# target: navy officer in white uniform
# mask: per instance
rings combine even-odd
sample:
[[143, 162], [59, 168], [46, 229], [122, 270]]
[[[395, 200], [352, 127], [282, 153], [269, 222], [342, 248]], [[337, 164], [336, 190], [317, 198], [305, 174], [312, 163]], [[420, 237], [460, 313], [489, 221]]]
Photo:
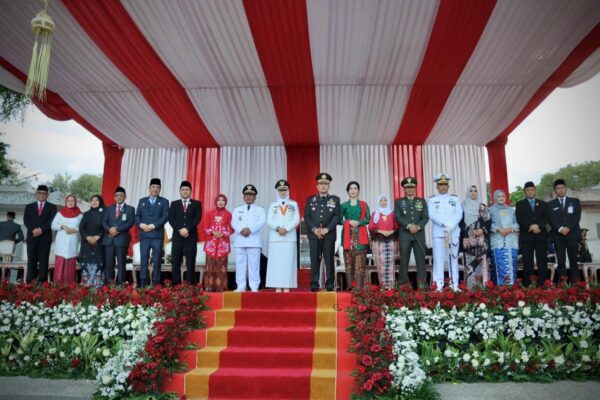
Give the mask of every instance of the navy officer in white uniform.
[[438, 292], [444, 288], [444, 266], [445, 262], [449, 263], [448, 267], [450, 274], [451, 286], [453, 290], [458, 290], [459, 275], [458, 274], [458, 257], [460, 234], [459, 224], [463, 216], [463, 212], [461, 204], [457, 196], [448, 194], [450, 178], [447, 174], [443, 173], [434, 178], [437, 188], [439, 194], [429, 197], [428, 202], [429, 218], [432, 222], [433, 268], [433, 282], [436, 283]]
[[250, 288], [252, 292], [257, 292], [260, 284], [260, 258], [262, 246], [260, 232], [264, 225], [266, 220], [265, 209], [254, 204], [257, 194], [257, 190], [255, 186], [251, 184], [246, 184], [243, 189], [244, 204], [239, 206], [233, 210], [231, 226], [234, 230], [232, 247], [234, 248], [236, 261], [236, 279], [237, 287], [236, 292], [242, 292], [246, 291], [246, 279], [248, 278]]

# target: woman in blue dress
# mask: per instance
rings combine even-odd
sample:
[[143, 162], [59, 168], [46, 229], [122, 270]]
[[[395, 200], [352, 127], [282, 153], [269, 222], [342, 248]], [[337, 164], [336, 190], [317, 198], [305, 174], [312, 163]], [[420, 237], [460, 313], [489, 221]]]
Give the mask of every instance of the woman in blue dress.
[[490, 213], [492, 222], [490, 239], [491, 255], [492, 260], [495, 267], [496, 284], [500, 285], [505, 284], [514, 284], [516, 280], [517, 276], [518, 246], [518, 234], [519, 226], [516, 220], [514, 208], [510, 207], [506, 204], [506, 195], [504, 191], [497, 189], [494, 193], [494, 205], [490, 209]]

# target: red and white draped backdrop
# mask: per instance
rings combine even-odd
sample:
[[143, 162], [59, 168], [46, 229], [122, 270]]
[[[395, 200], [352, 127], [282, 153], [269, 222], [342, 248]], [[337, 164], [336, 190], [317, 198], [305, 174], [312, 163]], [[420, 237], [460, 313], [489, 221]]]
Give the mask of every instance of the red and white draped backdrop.
[[[48, 11], [58, 24], [54, 37], [48, 101], [38, 106], [52, 119], [75, 119], [102, 140], [105, 158], [103, 194], [109, 199], [117, 182], [127, 186], [131, 202], [145, 194], [149, 177], [154, 174], [163, 178], [165, 195], [176, 198], [179, 181], [187, 177], [194, 184], [194, 193], [209, 209], [217, 192], [224, 190], [235, 204], [242, 178], [260, 183], [265, 202], [275, 180], [285, 175], [292, 185], [292, 196], [302, 202], [315, 190], [314, 176], [322, 169], [334, 174], [333, 190], [342, 195], [347, 180], [361, 180], [364, 199], [372, 202], [377, 193], [387, 191], [401, 196], [400, 180], [410, 174], [425, 184], [418, 189], [428, 195], [432, 175], [442, 170], [455, 175], [455, 184], [481, 180], [485, 166], [481, 155], [487, 146], [493, 188], [507, 188], [504, 146], [508, 135], [557, 85], [571, 86], [591, 77], [600, 69], [600, 10], [596, 0], [481, 0], [368, 1], [324, 0], [206, 0], [109, 0], [103, 1], [53, 0]], [[31, 54], [32, 35], [29, 22], [40, 6], [38, 0], [0, 0], [0, 83], [21, 91]], [[467, 165], [475, 173], [461, 176]]]

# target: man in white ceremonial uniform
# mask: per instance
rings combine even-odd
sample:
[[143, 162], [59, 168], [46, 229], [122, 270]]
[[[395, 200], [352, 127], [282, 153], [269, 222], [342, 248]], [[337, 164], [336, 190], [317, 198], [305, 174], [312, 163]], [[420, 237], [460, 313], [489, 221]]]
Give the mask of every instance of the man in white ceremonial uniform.
[[428, 199], [429, 218], [432, 222], [433, 270], [433, 280], [436, 284], [438, 292], [442, 290], [444, 286], [444, 265], [447, 261], [450, 275], [451, 286], [453, 290], [458, 290], [459, 277], [458, 270], [458, 256], [460, 236], [460, 231], [459, 224], [463, 216], [463, 212], [461, 204], [457, 196], [448, 193], [450, 177], [447, 174], [443, 173], [434, 178], [437, 188], [439, 194], [432, 196]]
[[282, 179], [276, 182], [275, 188], [278, 194], [277, 199], [269, 207], [267, 215], [267, 224], [270, 230], [269, 237], [269, 242], [268, 261], [266, 279], [266, 286], [275, 288], [277, 292], [288, 292], [290, 288], [297, 288], [297, 234], [296, 229], [300, 222], [300, 216], [297, 202], [290, 199], [288, 194], [289, 184], [287, 180]]
[[235, 249], [236, 265], [236, 279], [237, 287], [236, 292], [242, 292], [246, 291], [246, 279], [248, 278], [250, 288], [252, 292], [257, 292], [260, 284], [260, 258], [262, 245], [261, 241], [260, 232], [265, 223], [266, 218], [264, 208], [254, 204], [257, 195], [257, 191], [254, 185], [248, 184], [243, 187], [244, 204], [234, 209], [232, 215], [232, 221], [231, 225], [234, 230], [232, 247]]

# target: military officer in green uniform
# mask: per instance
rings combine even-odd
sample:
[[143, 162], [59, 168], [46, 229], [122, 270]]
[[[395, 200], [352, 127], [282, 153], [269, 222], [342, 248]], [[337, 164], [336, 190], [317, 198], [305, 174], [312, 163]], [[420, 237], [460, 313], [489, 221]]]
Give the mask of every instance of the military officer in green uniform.
[[325, 286], [328, 291], [334, 291], [334, 275], [335, 271], [334, 260], [335, 246], [337, 226], [341, 221], [341, 208], [339, 196], [329, 194], [329, 189], [332, 178], [328, 173], [321, 173], [316, 177], [318, 193], [309, 197], [306, 202], [304, 213], [304, 219], [307, 225], [311, 264], [311, 291], [316, 292], [319, 288], [319, 278], [321, 261], [321, 257], [324, 257], [326, 269], [326, 279]]
[[429, 220], [427, 203], [424, 199], [415, 196], [417, 181], [414, 177], [407, 177], [402, 180], [401, 184], [405, 191], [405, 196], [395, 201], [394, 214], [396, 219], [400, 226], [399, 232], [400, 252], [400, 265], [398, 285], [409, 284], [408, 273], [408, 268], [411, 252], [414, 251], [415, 258], [417, 269], [417, 282], [419, 287], [426, 287], [426, 269], [425, 254], [426, 246], [424, 229]]

